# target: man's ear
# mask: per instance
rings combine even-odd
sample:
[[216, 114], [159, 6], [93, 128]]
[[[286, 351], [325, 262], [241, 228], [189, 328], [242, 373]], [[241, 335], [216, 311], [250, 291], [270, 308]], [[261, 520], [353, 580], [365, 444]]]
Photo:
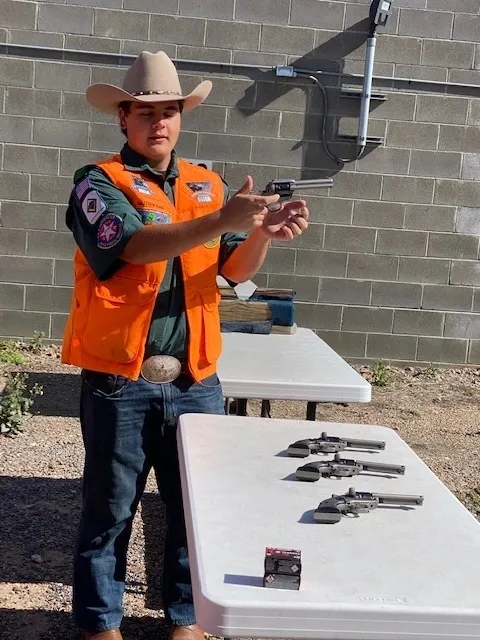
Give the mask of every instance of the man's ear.
[[120, 106], [118, 115], [119, 119], [119, 123], [121, 130], [126, 129], [126, 115], [124, 110], [123, 110]]

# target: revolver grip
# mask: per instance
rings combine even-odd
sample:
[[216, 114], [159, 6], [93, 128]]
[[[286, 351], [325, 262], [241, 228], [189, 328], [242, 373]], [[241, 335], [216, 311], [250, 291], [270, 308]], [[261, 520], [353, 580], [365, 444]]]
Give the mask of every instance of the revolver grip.
[[340, 522], [342, 518], [342, 513], [339, 508], [330, 503], [330, 501], [324, 501], [329, 504], [320, 503], [319, 507], [315, 510], [313, 516], [313, 520], [318, 523], [330, 524], [334, 524]]
[[288, 456], [293, 457], [297, 457], [302, 458], [310, 456], [311, 450], [310, 446], [311, 440], [300, 440], [293, 443], [288, 446], [287, 451]]

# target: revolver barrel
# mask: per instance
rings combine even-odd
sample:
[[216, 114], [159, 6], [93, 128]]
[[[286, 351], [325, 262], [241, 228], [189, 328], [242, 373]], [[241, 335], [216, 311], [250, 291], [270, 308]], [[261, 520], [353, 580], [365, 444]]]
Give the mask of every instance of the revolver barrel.
[[377, 500], [378, 500], [379, 504], [404, 505], [422, 505], [425, 497], [418, 495], [387, 494], [371, 493], [372, 497]]
[[329, 178], [321, 179], [299, 180], [294, 181], [294, 185], [295, 190], [309, 189], [320, 188], [329, 188], [333, 186], [333, 178]]
[[404, 475], [405, 471], [405, 467], [401, 465], [394, 465], [382, 463], [378, 463], [367, 461], [342, 459], [339, 454], [336, 454], [334, 460], [337, 464], [352, 465], [357, 465], [361, 467], [363, 471], [369, 471], [383, 473], [390, 473], [400, 475]]
[[[385, 450], [385, 442], [381, 441], [367, 440], [348, 438], [343, 438], [343, 439], [349, 447], [356, 447], [368, 449], [372, 449]], [[322, 433], [322, 439], [324, 435], [328, 435]]]

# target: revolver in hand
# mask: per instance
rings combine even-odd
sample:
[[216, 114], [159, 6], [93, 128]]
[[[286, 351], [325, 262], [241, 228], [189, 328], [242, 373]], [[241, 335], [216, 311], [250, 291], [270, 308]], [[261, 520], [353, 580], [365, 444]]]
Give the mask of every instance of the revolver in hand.
[[385, 442], [381, 441], [375, 441], [336, 437], [332, 436], [328, 436], [326, 432], [322, 432], [320, 438], [315, 438], [300, 440], [288, 446], [287, 454], [292, 457], [306, 457], [311, 454], [322, 453], [336, 453], [344, 450], [348, 447], [360, 448], [370, 450], [381, 450], [385, 449]]
[[337, 453], [332, 461], [314, 461], [306, 464], [300, 467], [296, 470], [296, 478], [299, 480], [312, 482], [316, 481], [321, 477], [328, 477], [332, 476], [339, 477], [347, 477], [354, 476], [366, 471], [389, 474], [403, 475], [406, 471], [404, 466], [370, 462], [343, 458]]
[[354, 488], [350, 488], [346, 494], [340, 495], [332, 495], [332, 497], [321, 502], [316, 510], [314, 511], [313, 518], [315, 522], [329, 524], [338, 523], [342, 518], [342, 516], [350, 514], [355, 515], [376, 509], [380, 504], [401, 506], [412, 505], [422, 505], [424, 500], [423, 496], [417, 495], [407, 495], [385, 494], [365, 492], [356, 492]]
[[[333, 178], [326, 178], [324, 179], [300, 180], [281, 180], [279, 179], [270, 181], [262, 192], [262, 195], [272, 195], [279, 194], [280, 197], [278, 203], [290, 199], [295, 191], [300, 191], [308, 189], [329, 188], [333, 186]], [[280, 208], [278, 204], [276, 203], [269, 206], [269, 210], [274, 211]]]

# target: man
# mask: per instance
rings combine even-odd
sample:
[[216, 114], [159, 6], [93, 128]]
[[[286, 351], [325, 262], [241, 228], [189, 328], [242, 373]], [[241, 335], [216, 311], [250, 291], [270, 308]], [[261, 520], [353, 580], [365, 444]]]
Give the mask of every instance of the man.
[[182, 111], [189, 111], [205, 100], [212, 87], [206, 80], [188, 95], [183, 95], [174, 64], [164, 52], [141, 53], [124, 77], [123, 88], [100, 84], [90, 86], [85, 94], [90, 105], [107, 114], [116, 114], [127, 141], [120, 153], [76, 172], [65, 221], [76, 239], [74, 295], [64, 336], [62, 361], [82, 368], [80, 416], [85, 450], [82, 511], [74, 560], [73, 615], [86, 640], [120, 640], [127, 550], [133, 519], [150, 470], [154, 469], [167, 517], [163, 598], [166, 619], [172, 624], [172, 640], [197, 640], [204, 635], [195, 623], [176, 446], [176, 421], [183, 412], [224, 413], [222, 392], [215, 368], [221, 349], [217, 277], [219, 273], [232, 282], [242, 282], [253, 276], [262, 264], [271, 239], [289, 240], [306, 230], [308, 213], [303, 200], [275, 206], [278, 196], [253, 195], [250, 175], [239, 192], [228, 199], [226, 185], [218, 174], [178, 159], [174, 149], [179, 137]]

